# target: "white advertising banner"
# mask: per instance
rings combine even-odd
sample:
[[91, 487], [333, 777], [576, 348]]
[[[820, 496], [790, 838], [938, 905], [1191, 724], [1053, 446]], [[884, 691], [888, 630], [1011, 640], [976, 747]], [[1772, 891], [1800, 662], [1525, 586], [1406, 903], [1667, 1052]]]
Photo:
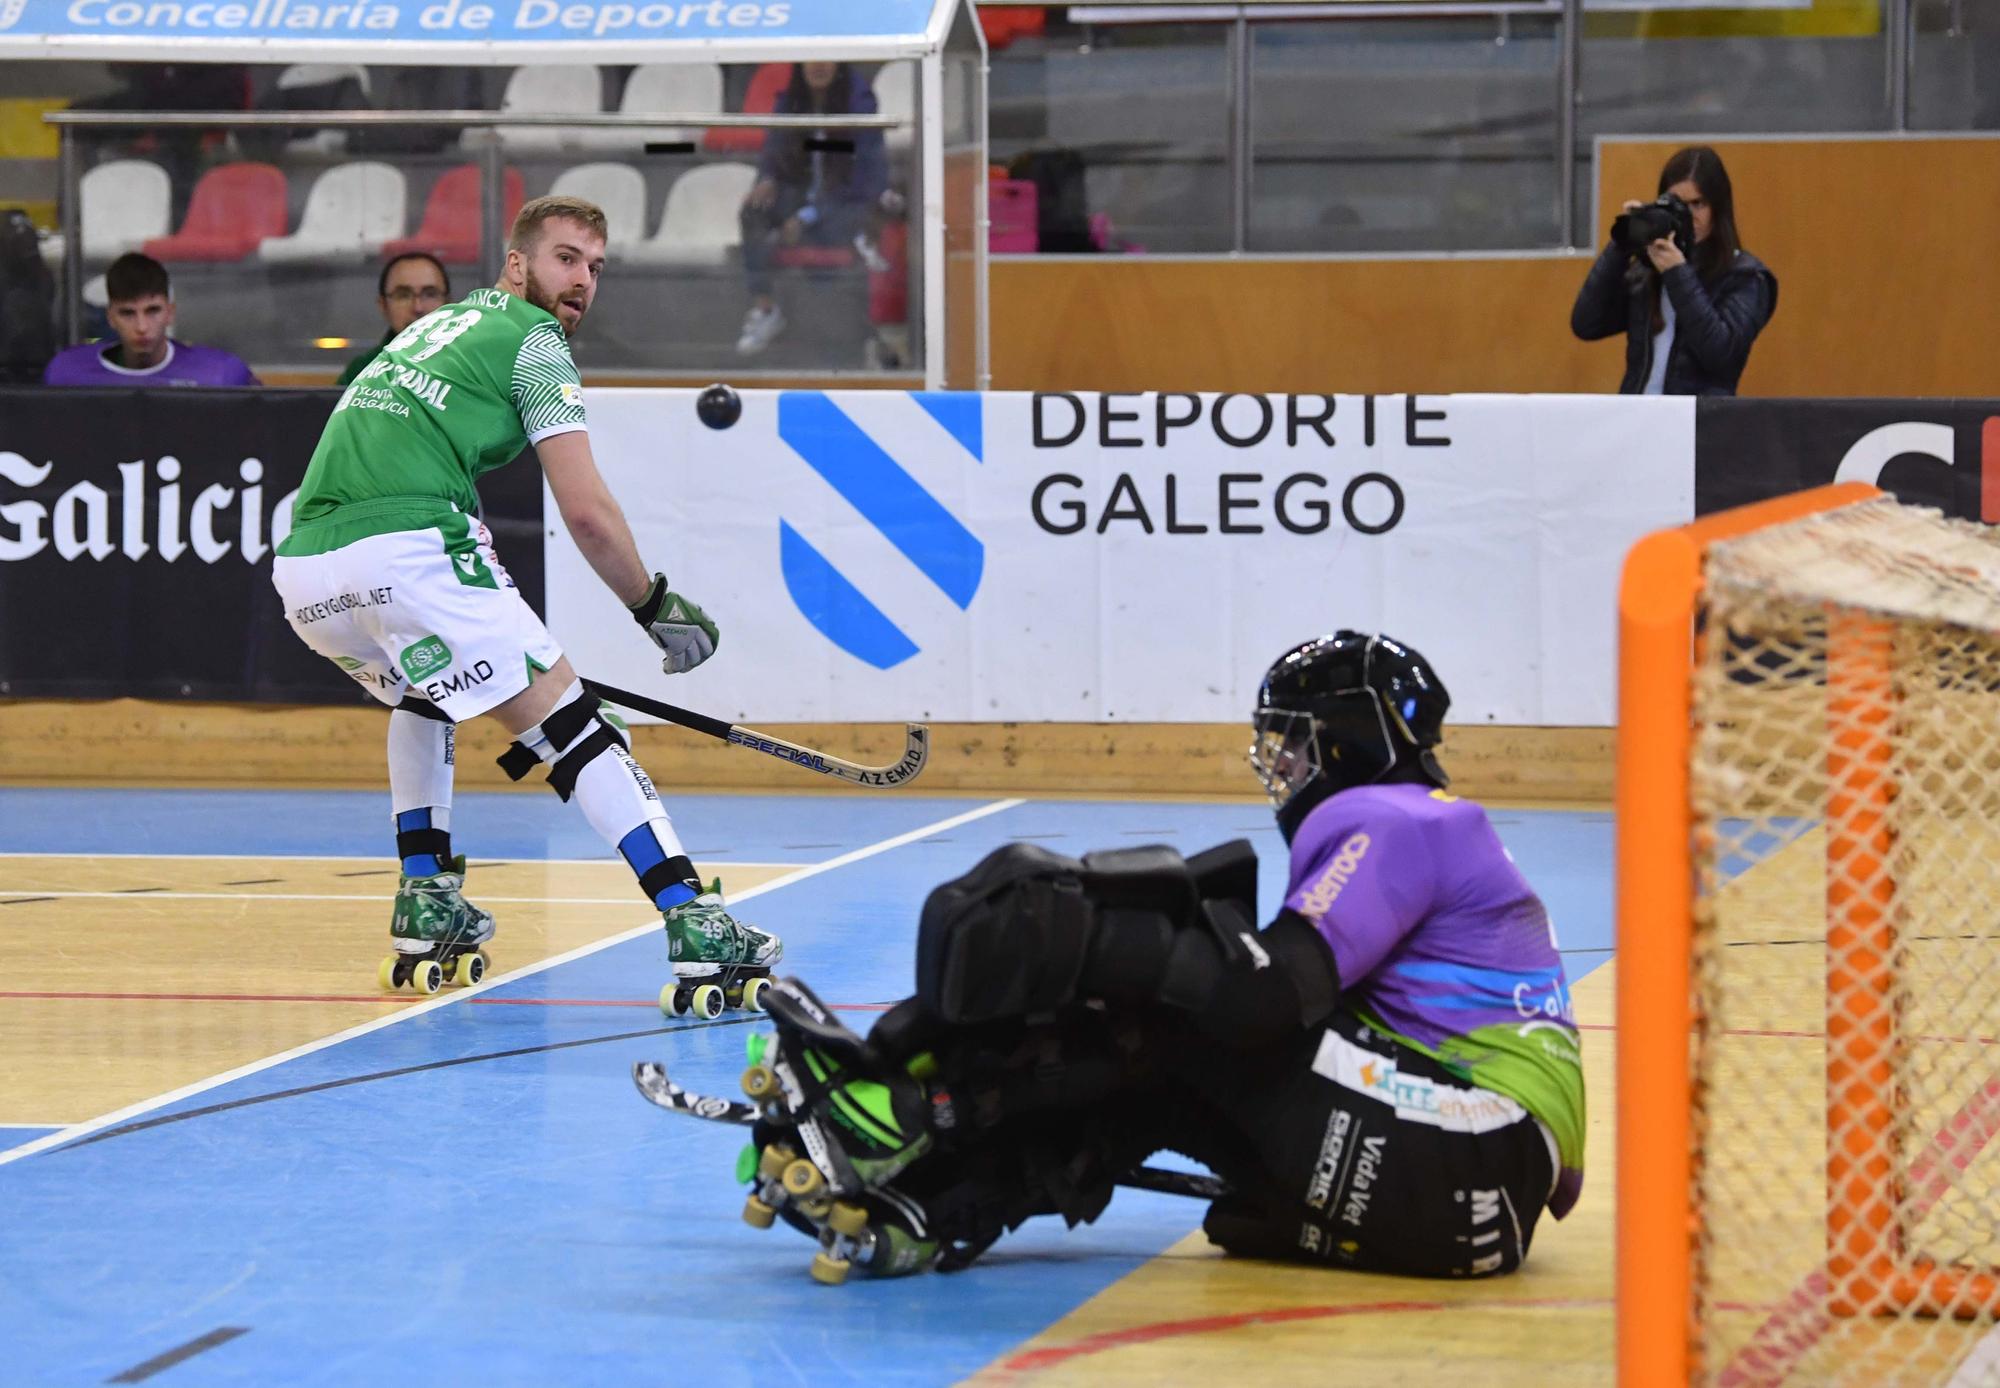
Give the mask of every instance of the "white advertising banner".
[[720, 623], [719, 653], [692, 674], [666, 679], [651, 646], [586, 566], [548, 505], [547, 618], [581, 672], [736, 721], [1243, 721], [1268, 663], [1293, 643], [1340, 627], [1391, 632], [1429, 655], [1453, 694], [1452, 722], [1606, 726], [1614, 721], [1616, 588], [1624, 552], [1639, 535], [1693, 515], [1694, 400], [1581, 396], [1344, 396], [746, 391], [733, 427], [704, 427], [691, 390], [598, 390], [588, 398], [594, 453], [648, 560]]

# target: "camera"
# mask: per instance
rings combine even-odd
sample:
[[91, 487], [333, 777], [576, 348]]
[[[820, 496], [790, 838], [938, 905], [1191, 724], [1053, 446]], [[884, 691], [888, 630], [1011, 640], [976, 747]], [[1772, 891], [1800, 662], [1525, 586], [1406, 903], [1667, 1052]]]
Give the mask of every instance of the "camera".
[[1684, 257], [1692, 258], [1695, 244], [1692, 212], [1685, 201], [1670, 191], [1662, 194], [1652, 203], [1616, 217], [1612, 225], [1612, 238], [1616, 243], [1635, 254], [1643, 254], [1648, 245], [1659, 239], [1671, 238]]

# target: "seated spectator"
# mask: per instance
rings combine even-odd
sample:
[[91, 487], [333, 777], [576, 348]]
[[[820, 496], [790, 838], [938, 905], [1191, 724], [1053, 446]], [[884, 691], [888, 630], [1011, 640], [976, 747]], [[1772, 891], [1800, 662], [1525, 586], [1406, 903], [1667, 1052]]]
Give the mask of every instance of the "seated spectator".
[[[844, 130], [833, 120], [825, 129], [773, 128], [767, 133], [757, 181], [746, 198], [741, 212], [742, 248], [751, 303], [735, 350], [749, 356], [765, 350], [784, 328], [785, 318], [774, 297], [771, 264], [780, 246], [856, 247], [857, 253], [872, 264], [877, 255], [865, 234], [889, 178], [884, 134], [880, 129]], [[774, 114], [874, 115], [879, 109], [871, 86], [849, 64], [820, 61], [797, 64], [774, 109]]]
[[129, 253], [112, 262], [106, 273], [108, 316], [116, 341], [89, 343], [64, 349], [50, 361], [43, 378], [45, 384], [63, 386], [155, 385], [252, 386], [260, 384], [244, 362], [225, 350], [176, 342], [170, 334], [176, 314], [167, 271], [158, 261], [139, 253]]
[[[1626, 333], [1626, 368], [1619, 393], [1734, 396], [1754, 341], [1775, 310], [1778, 286], [1774, 273], [1741, 246], [1733, 208], [1733, 187], [1717, 152], [1706, 146], [1685, 148], [1670, 158], [1659, 177], [1659, 194], [1678, 197], [1692, 217], [1692, 252], [1686, 255], [1672, 236], [1662, 236], [1641, 247], [1627, 244], [1616, 234], [1592, 266], [1573, 306], [1572, 330], [1579, 339], [1591, 341]], [[1635, 200], [1623, 203], [1626, 215], [1641, 211], [1644, 205]]]
[[378, 279], [378, 307], [388, 327], [376, 346], [352, 358], [338, 379], [337, 386], [346, 387], [377, 356], [389, 340], [419, 318], [442, 306], [450, 298], [449, 276], [442, 262], [429, 253], [418, 251], [398, 255], [385, 264]]

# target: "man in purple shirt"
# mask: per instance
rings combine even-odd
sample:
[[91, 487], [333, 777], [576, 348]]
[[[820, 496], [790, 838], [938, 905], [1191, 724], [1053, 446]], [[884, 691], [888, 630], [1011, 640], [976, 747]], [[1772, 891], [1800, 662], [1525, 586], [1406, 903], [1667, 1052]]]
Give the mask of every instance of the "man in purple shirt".
[[108, 315], [117, 340], [111, 343], [90, 343], [63, 349], [47, 364], [43, 383], [58, 386], [254, 386], [260, 384], [244, 362], [225, 350], [176, 342], [170, 335], [176, 313], [166, 269], [157, 261], [138, 253], [129, 253], [112, 262], [106, 273]]
[[[1162, 846], [1067, 857], [1012, 843], [929, 895], [918, 927], [916, 996], [886, 1011], [865, 1040], [849, 1031], [797, 980], [781, 980], [765, 997], [778, 1034], [754, 1039], [744, 1087], [759, 1104], [747, 1221], [766, 1226], [779, 1217], [820, 1239], [820, 1280], [961, 1266], [1032, 1214], [1093, 1220], [1122, 1183], [1210, 1198], [1204, 1230], [1228, 1252], [1425, 1277], [1484, 1277], [1519, 1268], [1543, 1208], [1563, 1217], [1581, 1192], [1585, 1107], [1577, 1030], [1549, 916], [1476, 804], [1452, 796], [1436, 753], [1450, 696], [1424, 657], [1387, 637], [1343, 631], [1296, 646], [1270, 668], [1259, 694], [1251, 756], [1289, 847], [1288, 887], [1274, 920], [1256, 929], [1256, 855], [1242, 840], [1186, 858]], [[1140, 1168], [1158, 1150], [1189, 1154], [1221, 1178], [1208, 1186]]]

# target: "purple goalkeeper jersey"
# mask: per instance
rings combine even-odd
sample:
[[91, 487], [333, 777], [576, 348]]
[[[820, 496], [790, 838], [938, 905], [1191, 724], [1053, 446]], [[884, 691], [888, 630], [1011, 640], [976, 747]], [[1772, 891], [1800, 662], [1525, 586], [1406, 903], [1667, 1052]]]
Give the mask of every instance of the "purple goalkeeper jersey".
[[1579, 1045], [1567, 982], [1548, 911], [1505, 851], [1480, 805], [1418, 784], [1355, 787], [1332, 796], [1309, 812], [1292, 843], [1286, 907], [1313, 923], [1334, 952], [1344, 1002], [1379, 1031], [1445, 1064], [1471, 1083], [1511, 1098], [1548, 1128], [1558, 1147], [1561, 1170], [1550, 1210], [1561, 1218], [1581, 1188], [1585, 1109]]
[[243, 360], [224, 350], [169, 340], [167, 356], [153, 368], [129, 369], [112, 360], [120, 344], [115, 340], [85, 344], [62, 350], [49, 363], [44, 374], [44, 384], [55, 386], [254, 386], [260, 384]]

